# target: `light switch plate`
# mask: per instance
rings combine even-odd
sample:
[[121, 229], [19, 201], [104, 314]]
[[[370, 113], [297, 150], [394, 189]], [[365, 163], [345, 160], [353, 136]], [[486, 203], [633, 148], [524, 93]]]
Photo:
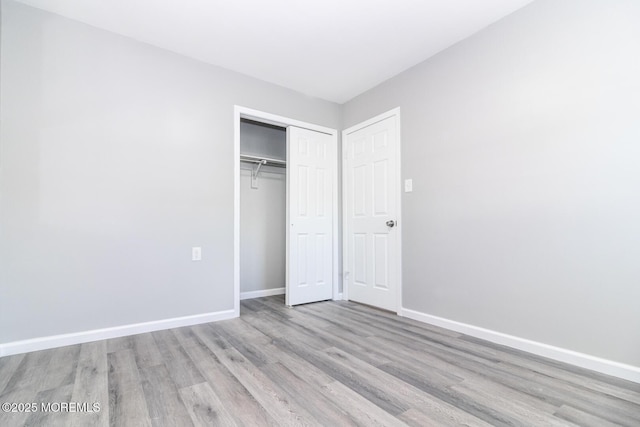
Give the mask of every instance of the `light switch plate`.
[[201, 247], [192, 247], [192, 261], [200, 261], [202, 258], [202, 252]]
[[407, 192], [412, 192], [413, 190], [413, 186], [412, 179], [405, 179], [404, 184], [404, 191]]

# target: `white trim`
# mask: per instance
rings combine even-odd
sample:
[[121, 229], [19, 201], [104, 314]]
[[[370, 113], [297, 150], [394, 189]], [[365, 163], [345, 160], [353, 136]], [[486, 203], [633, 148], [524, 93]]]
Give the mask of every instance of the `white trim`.
[[234, 236], [233, 240], [234, 244], [233, 251], [233, 280], [234, 290], [233, 309], [237, 318], [240, 314], [240, 224], [240, 129], [241, 107], [234, 106], [234, 156], [233, 160], [234, 180], [234, 219], [233, 228]]
[[235, 110], [239, 113], [241, 117], [255, 121], [269, 124], [282, 127], [294, 126], [331, 135], [337, 135], [337, 130], [330, 128], [301, 121], [249, 108], [235, 105]]
[[338, 176], [337, 164], [338, 130], [305, 122], [237, 105], [234, 105], [234, 231], [234, 311], [239, 317], [240, 305], [240, 265], [239, 261], [240, 257], [240, 119], [244, 118], [283, 127], [294, 126], [331, 135], [333, 143], [336, 148], [336, 156], [333, 160], [336, 171], [333, 184], [334, 213], [333, 230], [334, 235], [333, 244], [333, 265], [334, 275], [333, 298], [338, 300], [340, 274], [339, 270], [338, 239], [338, 227], [339, 223], [338, 212]]
[[338, 130], [333, 134], [334, 150], [331, 151], [333, 155], [332, 166], [334, 172], [332, 185], [333, 199], [333, 230], [332, 228], [333, 236], [333, 258], [332, 262], [333, 268], [333, 300], [339, 299], [339, 294], [342, 275], [340, 269], [340, 258], [339, 253], [340, 241], [339, 229], [342, 219], [339, 214], [339, 199], [338, 195], [339, 189], [339, 152]]
[[[290, 210], [291, 202], [290, 196], [291, 190], [291, 173], [286, 173], [285, 193], [285, 264], [285, 305], [291, 308], [290, 300], [291, 296], [290, 287], [290, 263], [291, 245], [290, 236], [291, 232], [290, 219], [291, 214]], [[290, 145], [291, 133], [289, 128], [287, 126], [286, 135], [286, 150], [287, 172], [291, 172]]]
[[514, 336], [491, 330], [451, 320], [408, 309], [402, 307], [400, 315], [411, 319], [441, 327], [495, 343], [507, 346], [551, 359], [591, 370], [638, 383], [640, 383], [640, 367], [633, 366], [566, 349]]
[[348, 228], [346, 227], [348, 214], [347, 210], [348, 210], [346, 201], [348, 192], [347, 185], [347, 181], [345, 173], [345, 168], [347, 155], [346, 136], [346, 132], [344, 129], [341, 134], [342, 156], [341, 160], [342, 188], [342, 290], [343, 288], [342, 296], [345, 301], [349, 301], [348, 292], [348, 276], [349, 272], [345, 271], [347, 265], [347, 256], [348, 252], [347, 241], [347, 236]]
[[401, 132], [401, 121], [400, 106], [391, 111], [396, 117], [396, 138], [396, 184], [397, 186], [396, 199], [397, 221], [396, 219], [397, 235], [397, 258], [396, 274], [397, 292], [396, 297], [397, 299], [396, 310], [398, 314], [402, 309], [402, 264], [402, 239], [403, 231], [402, 208], [402, 196], [403, 192], [402, 177], [402, 164], [401, 149], [402, 145]]
[[240, 294], [240, 300], [244, 300], [249, 299], [264, 297], [276, 295], [281, 295], [285, 293], [285, 287], [281, 287], [279, 288], [275, 288], [262, 290], [242, 292]]
[[237, 317], [233, 309], [223, 311], [180, 317], [100, 329], [64, 334], [50, 336], [31, 339], [0, 344], [0, 357], [29, 352], [36, 351], [77, 344], [150, 332], [225, 320]]
[[[402, 229], [403, 225], [402, 216], [402, 169], [401, 148], [402, 144], [401, 135], [401, 111], [399, 106], [393, 109], [350, 127], [342, 131], [342, 176], [343, 234], [342, 249], [343, 271], [345, 267], [347, 259], [347, 242], [348, 230], [346, 226], [347, 210], [346, 198], [349, 193], [346, 187], [345, 171], [347, 151], [346, 143], [347, 135], [354, 132], [391, 117], [396, 117], [396, 181], [397, 189], [396, 194], [397, 222], [397, 256], [396, 281], [397, 286], [396, 305], [396, 313], [400, 315], [402, 308]], [[343, 292], [344, 300], [348, 300], [348, 281], [343, 274]]]

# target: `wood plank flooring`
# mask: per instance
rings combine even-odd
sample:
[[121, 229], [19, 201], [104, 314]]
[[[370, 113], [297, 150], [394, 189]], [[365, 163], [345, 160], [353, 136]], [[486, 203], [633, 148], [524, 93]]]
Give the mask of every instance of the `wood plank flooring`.
[[[350, 302], [321, 302], [287, 309], [281, 296], [242, 301], [240, 319], [193, 326], [0, 358], [0, 402], [36, 402], [38, 412], [0, 413], [0, 426], [379, 426], [623, 426], [640, 426], [640, 385], [556, 362]], [[42, 411], [40, 404], [70, 403], [89, 404], [72, 410]], [[99, 403], [99, 412], [91, 406]]]

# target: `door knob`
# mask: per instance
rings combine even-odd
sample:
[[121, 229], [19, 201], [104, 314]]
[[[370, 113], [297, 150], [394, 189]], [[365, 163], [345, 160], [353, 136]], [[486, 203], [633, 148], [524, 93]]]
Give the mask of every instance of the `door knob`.
[[396, 224], [394, 220], [388, 220], [387, 222], [386, 220], [386, 225], [391, 228], [393, 228]]

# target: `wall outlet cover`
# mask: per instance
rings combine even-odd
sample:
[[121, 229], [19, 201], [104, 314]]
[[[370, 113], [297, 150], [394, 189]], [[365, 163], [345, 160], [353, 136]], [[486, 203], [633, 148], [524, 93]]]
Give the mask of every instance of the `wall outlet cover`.
[[405, 179], [404, 184], [404, 191], [407, 192], [412, 192], [413, 190], [413, 184], [412, 179]]

